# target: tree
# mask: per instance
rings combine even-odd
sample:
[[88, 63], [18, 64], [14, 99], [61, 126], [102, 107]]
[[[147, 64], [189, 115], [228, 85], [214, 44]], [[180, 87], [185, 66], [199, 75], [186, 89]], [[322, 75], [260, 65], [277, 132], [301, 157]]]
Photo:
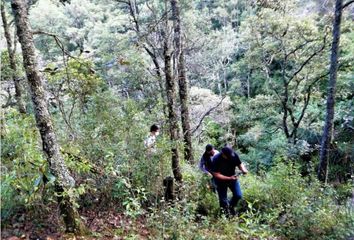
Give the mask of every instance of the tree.
[[70, 174], [68, 169], [60, 152], [60, 147], [57, 141], [56, 136], [50, 114], [49, 114], [43, 81], [38, 70], [32, 31], [28, 19], [28, 12], [26, 8], [26, 2], [23, 0], [12, 0], [11, 5], [15, 18], [15, 24], [17, 29], [17, 33], [22, 50], [23, 62], [27, 77], [28, 82], [31, 92], [37, 126], [41, 136], [42, 142], [43, 150], [46, 155], [49, 167], [52, 174], [56, 177], [55, 190], [58, 195], [58, 200], [60, 211], [65, 223], [67, 232], [71, 232], [79, 234], [83, 232], [84, 228], [80, 220], [77, 210], [74, 205], [74, 198], [68, 194], [67, 190], [74, 187], [75, 181]]
[[[164, 62], [165, 66], [164, 67], [165, 73], [166, 89], [168, 105], [168, 113], [169, 127], [170, 139], [172, 143], [172, 149], [171, 147], [172, 157], [172, 169], [174, 176], [177, 181], [182, 181], [182, 176], [179, 164], [178, 142], [177, 142], [179, 138], [178, 129], [179, 128], [178, 123], [177, 113], [176, 106], [176, 101], [177, 97], [176, 90], [177, 85], [176, 80], [173, 76], [172, 69], [173, 71], [172, 62], [172, 56], [170, 36], [170, 27], [168, 21], [168, 15], [166, 15], [165, 23], [164, 42]], [[167, 10], [167, 3], [166, 8]]]
[[[162, 48], [163, 41], [156, 41], [156, 39], [162, 40], [160, 39], [162, 38], [160, 29], [162, 26], [161, 22], [167, 14], [166, 10], [162, 12], [162, 16], [157, 16], [154, 8], [150, 6], [147, 10], [151, 11], [151, 16], [144, 20], [144, 18], [139, 15], [141, 6], [135, 1], [129, 0], [125, 1], [123, 0], [117, 2], [123, 3], [128, 9], [129, 14], [132, 24], [132, 28], [135, 32], [139, 40], [135, 43], [140, 47], [148, 54], [153, 63], [154, 69], [154, 75], [158, 81], [159, 91], [161, 95], [161, 99], [165, 100], [166, 98], [164, 88], [162, 72], [163, 68], [162, 64], [160, 63], [161, 55], [161, 51], [158, 50]], [[167, 106], [164, 103], [163, 107], [164, 113], [167, 117]]]
[[353, 1], [349, 1], [343, 5], [343, 0], [336, 0], [333, 24], [332, 35], [333, 36], [332, 43], [330, 62], [330, 72], [328, 85], [327, 92], [326, 113], [325, 124], [321, 141], [320, 156], [320, 161], [318, 171], [318, 179], [322, 181], [327, 182], [328, 172], [329, 155], [329, 151], [330, 145], [333, 139], [333, 124], [334, 116], [335, 98], [337, 77], [338, 65], [339, 46], [341, 31], [341, 21], [343, 8], [349, 6]]
[[19, 77], [17, 75], [16, 56], [15, 57], [16, 51], [16, 36], [14, 36], [14, 46], [12, 46], [12, 40], [10, 32], [9, 23], [8, 25], [5, 8], [5, 3], [3, 0], [1, 3], [1, 13], [4, 31], [4, 33], [7, 45], [7, 51], [8, 51], [10, 67], [12, 71], [12, 77], [15, 87], [15, 97], [18, 108], [20, 113], [26, 113], [26, 109], [22, 98], [23, 90], [20, 81]]
[[327, 49], [327, 33], [326, 28], [319, 27], [312, 16], [308, 16], [300, 18], [297, 7], [288, 2], [281, 3], [286, 11], [271, 9], [282, 6], [273, 6], [262, 9], [254, 16], [250, 16], [241, 26], [242, 35], [241, 40], [242, 46], [244, 53], [240, 52], [241, 60], [237, 63], [239, 72], [245, 67], [248, 71], [242, 74], [252, 74], [252, 78], [258, 78], [259, 89], [253, 89], [252, 92], [266, 94], [275, 94], [281, 114], [279, 121], [284, 134], [289, 143], [296, 144], [299, 137], [298, 133], [302, 123], [306, 117], [306, 113], [311, 102], [316, 95], [315, 93], [320, 81], [328, 75], [328, 71], [324, 71], [326, 63], [324, 55]]
[[190, 125], [189, 102], [189, 87], [188, 80], [186, 74], [185, 60], [183, 43], [182, 38], [183, 33], [181, 29], [180, 3], [178, 0], [177, 0], [171, 0], [172, 16], [174, 23], [174, 35], [175, 53], [175, 57], [177, 64], [177, 71], [175, 71], [178, 78], [179, 92], [180, 99], [181, 103], [181, 118], [183, 134], [184, 142], [184, 155], [186, 160], [190, 163], [194, 163], [193, 156], [192, 139], [192, 135]]

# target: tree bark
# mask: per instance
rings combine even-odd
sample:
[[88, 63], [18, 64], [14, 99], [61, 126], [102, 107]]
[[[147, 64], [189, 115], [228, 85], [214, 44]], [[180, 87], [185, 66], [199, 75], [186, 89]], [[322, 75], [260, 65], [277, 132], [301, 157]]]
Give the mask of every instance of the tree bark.
[[166, 88], [166, 92], [168, 104], [168, 111], [169, 127], [170, 139], [172, 143], [172, 149], [171, 147], [172, 157], [172, 170], [175, 178], [178, 182], [182, 181], [182, 176], [179, 164], [178, 141], [178, 122], [176, 106], [176, 80], [173, 76], [172, 71], [172, 58], [169, 36], [168, 16], [166, 14], [166, 27], [164, 41], [164, 55]]
[[15, 18], [15, 22], [20, 43], [22, 48], [23, 62], [31, 92], [37, 126], [41, 135], [43, 150], [46, 155], [49, 167], [52, 174], [56, 177], [55, 186], [55, 190], [58, 195], [58, 200], [60, 211], [63, 217], [67, 232], [79, 234], [83, 233], [84, 229], [83, 225], [80, 220], [80, 217], [73, 203], [74, 200], [67, 193], [63, 194], [67, 189], [74, 187], [75, 181], [71, 176], [64, 162], [64, 160], [59, 150], [60, 149], [48, 109], [43, 81], [38, 70], [37, 62], [35, 54], [35, 49], [33, 41], [33, 36], [30, 25], [28, 21], [28, 16], [26, 8], [26, 4], [24, 0], [12, 0], [11, 5]]
[[336, 0], [335, 9], [335, 17], [333, 23], [333, 30], [332, 34], [333, 36], [331, 53], [330, 74], [327, 92], [326, 116], [324, 129], [321, 141], [320, 160], [318, 172], [318, 180], [326, 182], [327, 180], [328, 164], [328, 160], [330, 144], [332, 140], [335, 99], [336, 84], [338, 64], [338, 54], [340, 38], [340, 30], [342, 11], [342, 0]]
[[[23, 90], [20, 81], [19, 77], [17, 75], [17, 68], [15, 58], [15, 54], [16, 54], [12, 46], [12, 41], [8, 23], [7, 20], [5, 8], [5, 3], [3, 0], [1, 3], [1, 13], [4, 31], [4, 33], [7, 45], [7, 51], [8, 51], [10, 67], [12, 71], [12, 78], [14, 82], [15, 90], [15, 97], [17, 105], [19, 112], [25, 114], [26, 110], [25, 105], [22, 99], [22, 94]], [[14, 36], [15, 40], [16, 36]]]
[[194, 163], [193, 155], [192, 140], [192, 136], [190, 124], [189, 103], [189, 87], [188, 80], [186, 74], [185, 60], [182, 39], [181, 21], [180, 10], [180, 3], [176, 0], [171, 0], [172, 13], [172, 17], [174, 24], [174, 35], [175, 51], [175, 55], [177, 63], [177, 72], [179, 88], [179, 93], [181, 104], [181, 118], [183, 134], [184, 142], [184, 156], [187, 161], [192, 164]]
[[165, 189], [164, 190], [164, 197], [166, 201], [171, 201], [175, 200], [175, 196], [174, 191], [175, 193], [174, 186], [174, 181], [173, 177], [169, 176], [170, 177], [166, 177], [163, 181], [163, 184]]

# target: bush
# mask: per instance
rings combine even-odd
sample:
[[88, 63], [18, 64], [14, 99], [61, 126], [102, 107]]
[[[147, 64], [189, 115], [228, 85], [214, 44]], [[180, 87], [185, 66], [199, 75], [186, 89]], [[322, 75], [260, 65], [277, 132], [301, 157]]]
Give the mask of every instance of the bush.
[[[159, 122], [157, 119], [162, 118], [163, 113], [159, 112], [147, 114], [143, 111], [143, 107], [133, 100], [127, 100], [123, 101], [117, 98], [112, 91], [104, 91], [104, 92], [96, 94], [89, 99], [86, 111], [84, 115], [74, 113], [72, 117], [73, 129], [75, 129], [75, 138], [71, 139], [67, 134], [65, 128], [59, 126], [66, 126], [58, 115], [57, 121], [58, 125], [57, 130], [61, 138], [61, 145], [63, 150], [80, 159], [86, 164], [80, 163], [74, 159], [67, 158], [67, 163], [72, 170], [76, 172], [81, 169], [79, 176], [84, 178], [92, 178], [91, 186], [97, 190], [96, 194], [103, 195], [108, 203], [111, 200], [123, 200], [119, 194], [123, 194], [117, 185], [120, 181], [127, 180], [132, 187], [128, 192], [127, 198], [132, 198], [132, 191], [144, 189], [146, 199], [142, 204], [139, 199], [139, 204], [148, 205], [155, 203], [156, 199], [163, 197], [163, 191], [162, 182], [165, 177], [171, 175], [170, 158], [170, 144], [168, 138], [164, 132], [165, 127], [162, 125], [162, 133], [157, 139], [157, 146], [158, 152], [153, 155], [148, 155], [144, 146], [144, 140], [147, 136], [149, 132], [149, 128], [152, 123]], [[87, 173], [87, 170], [93, 168], [97, 169], [103, 173], [103, 175]], [[128, 204], [125, 206], [120, 206], [124, 209], [128, 206], [133, 206]]]
[[196, 200], [198, 204], [196, 212], [198, 214], [201, 216], [206, 216], [210, 217], [215, 218], [219, 215], [219, 204], [217, 195], [216, 190], [216, 188], [214, 193], [212, 189], [213, 188], [210, 177], [203, 175], [198, 183], [198, 197]]
[[4, 215], [1, 216], [8, 218], [14, 211], [16, 206], [29, 206], [40, 200], [42, 195], [40, 190], [44, 190], [45, 184], [49, 185], [53, 179], [49, 172], [47, 164], [42, 154], [39, 135], [35, 123], [34, 116], [20, 115], [16, 110], [12, 109], [5, 115], [6, 129], [4, 138], [1, 143], [1, 150], [2, 169], [3, 169], [1, 178], [2, 208]]
[[260, 222], [268, 223], [279, 234], [289, 239], [344, 239], [350, 235], [349, 229], [353, 229], [353, 214], [348, 206], [342, 205], [337, 205], [336, 197], [338, 196], [337, 192], [330, 186], [324, 188], [313, 176], [309, 184], [306, 181], [299, 173], [299, 168], [291, 164], [288, 165], [280, 163], [269, 172], [262, 177], [249, 176], [243, 181], [244, 185], [244, 198], [247, 203], [250, 210], [243, 215], [243, 219], [248, 219], [253, 217], [254, 213], [260, 218]]
[[15, 173], [14, 172], [10, 173], [6, 173], [2, 168], [1, 185], [1, 222], [5, 221], [5, 222], [11, 217], [14, 212], [16, 208], [24, 204], [21, 200], [12, 185], [12, 183], [15, 177]]
[[125, 210], [125, 214], [130, 217], [134, 218], [144, 213], [144, 211], [142, 207], [142, 203], [147, 200], [146, 199], [146, 192], [145, 188], [134, 188], [131, 184], [129, 180], [130, 179], [122, 178], [118, 178], [112, 190], [113, 199], [114, 198], [118, 201]]

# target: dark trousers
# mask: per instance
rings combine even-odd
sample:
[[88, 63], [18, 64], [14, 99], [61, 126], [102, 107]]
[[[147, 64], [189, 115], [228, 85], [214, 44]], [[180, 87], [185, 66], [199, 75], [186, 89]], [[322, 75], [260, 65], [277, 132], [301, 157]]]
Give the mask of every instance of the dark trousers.
[[[219, 200], [220, 207], [224, 210], [229, 211], [229, 209], [233, 209], [237, 204], [238, 202], [242, 197], [241, 187], [240, 186], [239, 181], [235, 180], [229, 181], [219, 181], [221, 180], [217, 181], [217, 189]], [[227, 193], [228, 188], [230, 189], [232, 193], [232, 197], [230, 201], [228, 200]]]

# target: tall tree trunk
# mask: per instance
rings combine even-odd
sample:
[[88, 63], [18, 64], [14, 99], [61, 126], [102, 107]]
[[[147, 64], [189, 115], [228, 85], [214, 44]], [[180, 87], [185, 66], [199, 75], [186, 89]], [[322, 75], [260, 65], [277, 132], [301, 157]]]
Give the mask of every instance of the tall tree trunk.
[[172, 149], [171, 147], [172, 155], [172, 169], [174, 176], [177, 181], [182, 181], [182, 176], [179, 164], [178, 141], [178, 120], [176, 106], [176, 80], [173, 76], [172, 71], [172, 56], [170, 44], [170, 33], [168, 23], [168, 14], [166, 14], [166, 27], [164, 39], [164, 55], [165, 71], [166, 89], [168, 105], [169, 130], [170, 134], [170, 139], [172, 143]]
[[336, 81], [337, 77], [338, 61], [338, 55], [340, 36], [340, 30], [342, 11], [342, 0], [336, 0], [335, 9], [335, 17], [333, 23], [333, 36], [331, 53], [330, 76], [327, 91], [327, 97], [326, 116], [324, 130], [322, 137], [321, 143], [320, 158], [320, 162], [318, 172], [318, 176], [319, 180], [327, 182], [328, 160], [329, 155], [328, 150], [330, 148], [330, 144], [332, 140], [335, 99]]
[[177, 70], [179, 89], [179, 93], [181, 104], [181, 118], [183, 134], [184, 142], [184, 156], [187, 161], [192, 164], [194, 163], [193, 155], [192, 140], [192, 135], [190, 126], [189, 103], [189, 87], [188, 80], [186, 74], [185, 61], [183, 45], [182, 40], [181, 19], [180, 14], [180, 8], [178, 0], [171, 0], [172, 13], [172, 17], [174, 22], [174, 33], [175, 53], [177, 64]]
[[[5, 38], [7, 43], [7, 49], [9, 57], [10, 67], [12, 71], [12, 77], [14, 82], [15, 90], [15, 97], [18, 108], [20, 113], [26, 113], [26, 109], [22, 99], [22, 94], [23, 90], [20, 81], [19, 77], [17, 75], [17, 68], [15, 58], [15, 51], [12, 46], [12, 41], [9, 28], [9, 25], [7, 21], [6, 13], [5, 8], [5, 3], [3, 0], [1, 3], [1, 13], [4, 31]], [[15, 40], [16, 36], [14, 36]]]
[[15, 18], [15, 22], [20, 43], [22, 48], [23, 62], [31, 92], [31, 95], [34, 107], [36, 121], [42, 140], [43, 150], [46, 155], [50, 170], [56, 178], [55, 189], [58, 195], [58, 200], [60, 211], [63, 217], [67, 232], [71, 232], [79, 234], [83, 232], [84, 228], [80, 220], [80, 217], [73, 203], [74, 199], [66, 194], [63, 194], [65, 190], [74, 187], [75, 181], [71, 176], [64, 162], [62, 155], [60, 154], [59, 147], [54, 130], [45, 95], [45, 90], [43, 85], [43, 81], [38, 70], [32, 31], [28, 19], [25, 0], [12, 0], [11, 3], [12, 8]]

